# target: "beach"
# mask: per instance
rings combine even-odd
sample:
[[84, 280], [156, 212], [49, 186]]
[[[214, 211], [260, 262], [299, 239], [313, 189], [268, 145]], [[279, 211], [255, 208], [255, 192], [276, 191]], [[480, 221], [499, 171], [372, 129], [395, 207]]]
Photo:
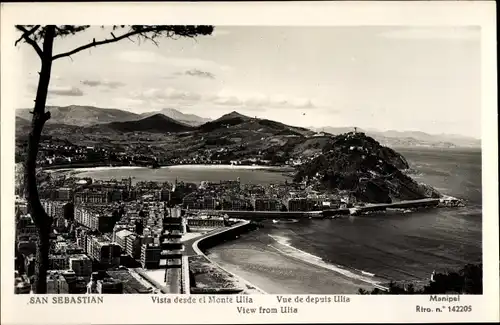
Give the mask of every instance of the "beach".
[[283, 170], [288, 169], [293, 170], [289, 167], [275, 166], [255, 165], [218, 165], [214, 164], [212, 165], [208, 164], [204, 165], [191, 165], [188, 164], [184, 165], [179, 165], [165, 166], [160, 168], [181, 169], [228, 169], [251, 170]]
[[360, 288], [367, 290], [375, 288], [373, 284], [343, 275], [297, 256], [290, 256], [278, 248], [269, 246], [268, 250], [258, 250], [253, 247], [213, 252], [209, 252], [208, 257], [214, 260], [225, 269], [240, 276], [249, 282], [261, 288], [269, 294], [341, 294], [356, 294]]
[[202, 181], [217, 182], [224, 180], [237, 180], [239, 177], [241, 184], [271, 184], [282, 183], [287, 180], [291, 181], [289, 168], [266, 166], [221, 165], [175, 165], [173, 166], [166, 166], [155, 169], [137, 166], [124, 166], [112, 167], [108, 166], [94, 167], [68, 168], [48, 170], [48, 172], [60, 174], [65, 174], [80, 178], [89, 177], [98, 180], [121, 179], [131, 177], [134, 185], [140, 181], [171, 182], [180, 181], [186, 182], [199, 183]]

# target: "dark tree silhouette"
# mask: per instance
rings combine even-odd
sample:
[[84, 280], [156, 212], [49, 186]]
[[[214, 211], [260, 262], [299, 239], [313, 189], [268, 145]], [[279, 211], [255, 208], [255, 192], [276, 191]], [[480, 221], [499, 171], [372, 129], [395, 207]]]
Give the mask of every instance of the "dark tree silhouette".
[[433, 281], [431, 281], [421, 289], [417, 289], [411, 284], [404, 286], [399, 285], [392, 282], [388, 285], [388, 290], [381, 290], [376, 288], [370, 292], [363, 289], [358, 289], [358, 294], [364, 295], [371, 294], [387, 294], [391, 295], [410, 294], [445, 294], [449, 293], [460, 294], [482, 294], [483, 290], [483, 284], [482, 277], [483, 273], [482, 264], [475, 265], [473, 264], [467, 264], [457, 272], [437, 273], [435, 275]]
[[117, 42], [122, 40], [135, 38], [139, 41], [149, 41], [158, 46], [157, 40], [162, 37], [174, 39], [184, 37], [194, 38], [201, 35], [210, 35], [213, 30], [213, 26], [194, 26], [136, 25], [129, 26], [121, 25], [112, 26], [109, 37], [102, 40], [94, 40], [66, 52], [54, 54], [53, 49], [54, 41], [59, 38], [68, 37], [87, 30], [90, 26], [86, 25], [77, 26], [73, 25], [17, 25], [16, 28], [21, 34], [15, 45], [23, 42], [30, 45], [38, 55], [41, 65], [34, 107], [32, 113], [31, 130], [28, 136], [28, 142], [24, 173], [24, 189], [29, 211], [37, 228], [38, 235], [36, 256], [34, 293], [46, 293], [47, 289], [46, 279], [48, 266], [49, 240], [52, 221], [41, 204], [37, 187], [36, 170], [36, 161], [41, 136], [44, 125], [50, 118], [50, 113], [45, 109], [53, 62], [58, 59], [69, 57], [84, 50], [103, 45]]
[[72, 221], [74, 220], [74, 203], [70, 202], [66, 204], [65, 204], [63, 208], [63, 211], [64, 219]]

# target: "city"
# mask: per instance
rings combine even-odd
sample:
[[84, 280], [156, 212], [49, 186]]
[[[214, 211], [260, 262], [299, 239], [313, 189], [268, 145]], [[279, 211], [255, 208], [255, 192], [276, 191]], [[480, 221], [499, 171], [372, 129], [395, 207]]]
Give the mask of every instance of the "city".
[[[350, 196], [320, 194], [301, 184], [289, 183], [265, 185], [243, 184], [238, 180], [215, 183], [203, 182], [199, 184], [178, 182], [173, 183], [139, 182], [132, 184], [132, 178], [104, 181], [58, 175], [45, 172], [45, 179], [40, 185], [39, 192], [44, 209], [53, 220], [49, 258], [48, 293], [187, 293], [198, 288], [182, 286], [183, 278], [189, 278], [189, 274], [182, 273], [203, 268], [203, 257], [187, 256], [193, 250], [185, 247], [185, 243], [192, 243], [192, 239], [208, 231], [227, 228], [240, 222], [216, 211], [318, 211], [328, 208], [340, 208], [352, 205]], [[26, 201], [18, 197], [16, 201], [16, 293], [30, 293], [35, 260], [36, 227], [28, 213]], [[219, 277], [224, 277], [224, 271], [218, 271]], [[234, 287], [233, 292], [243, 291]]]

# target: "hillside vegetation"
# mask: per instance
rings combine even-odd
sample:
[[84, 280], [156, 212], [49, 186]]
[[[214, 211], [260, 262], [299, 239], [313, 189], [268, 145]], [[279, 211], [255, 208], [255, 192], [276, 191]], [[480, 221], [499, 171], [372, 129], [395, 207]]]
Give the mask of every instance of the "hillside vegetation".
[[439, 197], [440, 195], [437, 191], [426, 185], [417, 183], [403, 172], [410, 167], [405, 158], [390, 148], [382, 146], [372, 138], [367, 136], [363, 133], [348, 133], [333, 137], [324, 147], [321, 155], [301, 165], [296, 173], [295, 180], [299, 182], [307, 180], [319, 189], [336, 191], [343, 190], [352, 192], [357, 199], [364, 202], [381, 203], [388, 203], [401, 200], [419, 199], [429, 197]]
[[[371, 137], [361, 132], [351, 132], [339, 135], [319, 134], [307, 129], [288, 125], [274, 121], [246, 116], [237, 112], [232, 112], [217, 119], [198, 126], [187, 125], [162, 114], [158, 114], [129, 121], [118, 121], [81, 126], [53, 123], [46, 126], [43, 136], [53, 143], [58, 140], [78, 146], [100, 147], [99, 156], [110, 164], [120, 164], [119, 156], [127, 165], [132, 162], [122, 157], [140, 156], [139, 160], [156, 161], [160, 164], [195, 163], [212, 164], [229, 164], [235, 161], [242, 163], [254, 163], [272, 165], [290, 165], [296, 167], [295, 182], [305, 182], [319, 190], [332, 192], [347, 191], [362, 202], [384, 203], [441, 196], [436, 190], [426, 185], [417, 183], [404, 172], [409, 166], [405, 158], [392, 149], [382, 145]], [[21, 158], [21, 153], [29, 127], [29, 121], [17, 118], [17, 157]], [[45, 153], [50, 156], [56, 153], [54, 148]], [[78, 161], [85, 163], [80, 156]]]

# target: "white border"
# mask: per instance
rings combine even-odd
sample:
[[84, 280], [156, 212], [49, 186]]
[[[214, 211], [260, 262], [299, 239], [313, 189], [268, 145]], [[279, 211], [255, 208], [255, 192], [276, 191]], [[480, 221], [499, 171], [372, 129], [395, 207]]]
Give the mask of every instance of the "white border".
[[[497, 130], [496, 54], [495, 5], [494, 1], [452, 2], [390, 2], [251, 3], [141, 3], [137, 4], [129, 3], [32, 3], [26, 4], [10, 3], [1, 5], [1, 230], [2, 293], [1, 324], [104, 323], [200, 323], [353, 322], [442, 322], [493, 321], [499, 319], [498, 207]], [[27, 296], [13, 295], [13, 264], [14, 176], [14, 109], [12, 104], [16, 91], [13, 86], [13, 72], [20, 63], [14, 47], [15, 37], [12, 24], [163, 24], [253, 25], [325, 26], [330, 25], [356, 26], [365, 25], [437, 26], [476, 25], [482, 26], [482, 82], [483, 208], [484, 296], [462, 296], [461, 305], [473, 305], [473, 313], [415, 313], [415, 305], [429, 305], [428, 296], [350, 296], [352, 303], [323, 305], [299, 305], [299, 314], [263, 315], [244, 315], [236, 313], [236, 305], [153, 305], [148, 295], [135, 296], [131, 295], [106, 296], [104, 305], [27, 305]], [[274, 295], [254, 297], [254, 307], [261, 305], [268, 307], [278, 306]]]

